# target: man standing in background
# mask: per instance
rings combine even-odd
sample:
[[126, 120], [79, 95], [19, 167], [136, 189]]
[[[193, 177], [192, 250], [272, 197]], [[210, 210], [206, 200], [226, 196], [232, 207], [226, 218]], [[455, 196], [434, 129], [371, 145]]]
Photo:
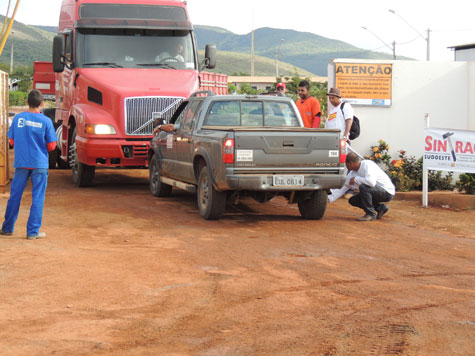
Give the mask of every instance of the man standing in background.
[[354, 113], [350, 103], [342, 103], [341, 98], [340, 90], [337, 88], [331, 88], [327, 94], [331, 105], [328, 110], [328, 117], [325, 122], [325, 129], [339, 129], [342, 134], [344, 139], [349, 143], [349, 133], [352, 125]]
[[282, 82], [281, 82], [276, 85], [276, 91], [283, 94], [284, 95], [286, 95], [287, 90], [286, 88], [286, 84]]
[[32, 203], [27, 224], [27, 239], [32, 240], [47, 236], [44, 232], [39, 232], [42, 222], [42, 216], [49, 169], [48, 151], [55, 150], [57, 140], [54, 128], [51, 120], [40, 112], [43, 102], [42, 94], [37, 90], [31, 90], [28, 97], [29, 110], [15, 116], [8, 132], [10, 143], [14, 148], [14, 163], [15, 173], [11, 185], [10, 197], [8, 201], [3, 224], [0, 231], [0, 235], [12, 235], [17, 218], [23, 193], [30, 178], [32, 182]]
[[315, 98], [310, 95], [310, 85], [308, 81], [304, 80], [299, 83], [298, 92], [300, 99], [297, 100], [296, 104], [302, 118], [305, 127], [310, 128], [317, 128], [320, 126], [321, 116], [321, 106], [319, 101]]

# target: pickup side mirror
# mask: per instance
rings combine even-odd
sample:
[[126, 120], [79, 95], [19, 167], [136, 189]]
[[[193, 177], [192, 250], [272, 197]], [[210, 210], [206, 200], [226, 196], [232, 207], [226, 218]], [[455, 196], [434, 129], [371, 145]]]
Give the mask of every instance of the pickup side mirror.
[[59, 73], [64, 71], [64, 36], [62, 35], [58, 35], [54, 37], [53, 42], [53, 51], [52, 55], [53, 67], [54, 72]]
[[212, 69], [216, 67], [216, 45], [206, 45], [205, 50], [205, 67], [209, 69]]

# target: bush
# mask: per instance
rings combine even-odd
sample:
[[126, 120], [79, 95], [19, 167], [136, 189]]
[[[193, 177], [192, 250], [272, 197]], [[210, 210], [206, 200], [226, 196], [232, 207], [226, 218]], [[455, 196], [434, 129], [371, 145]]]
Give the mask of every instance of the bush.
[[456, 184], [457, 188], [461, 191], [465, 191], [466, 194], [475, 194], [475, 173], [462, 173], [464, 174], [460, 174], [459, 180]]
[[[423, 158], [416, 159], [414, 156], [406, 156], [406, 151], [402, 150], [399, 151], [399, 159], [391, 161], [391, 157], [388, 152], [389, 148], [388, 144], [384, 140], [379, 140], [377, 146], [371, 146], [371, 154], [365, 157], [386, 166], [386, 172], [395, 186], [397, 191], [405, 192], [415, 190], [422, 190], [423, 170]], [[429, 184], [428, 191], [439, 190], [453, 190], [452, 179], [453, 173], [449, 172], [442, 176], [442, 171], [429, 171]]]
[[9, 105], [12, 106], [22, 106], [27, 105], [27, 100], [28, 94], [27, 92], [19, 91], [10, 91], [9, 94]]
[[369, 159], [377, 163], [384, 163], [387, 167], [389, 164], [390, 159], [391, 161], [391, 157], [388, 152], [389, 150], [389, 145], [384, 141], [380, 139], [377, 146], [371, 146], [371, 154], [366, 156], [365, 158]]

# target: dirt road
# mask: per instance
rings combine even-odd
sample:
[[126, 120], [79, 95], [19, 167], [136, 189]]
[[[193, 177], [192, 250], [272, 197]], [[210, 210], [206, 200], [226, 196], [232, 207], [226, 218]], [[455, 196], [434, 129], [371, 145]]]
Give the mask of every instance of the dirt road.
[[[99, 171], [96, 187], [80, 189], [73, 188], [69, 171], [51, 171], [44, 217], [45, 240], [25, 240], [26, 222], [31, 195], [26, 192], [14, 237], [0, 237], [0, 356], [32, 355], [421, 355], [475, 355], [475, 212], [420, 208], [416, 202], [393, 201], [388, 214], [380, 221], [360, 223], [354, 220], [362, 213], [341, 200], [330, 206], [322, 221], [301, 220], [297, 208], [277, 199], [263, 205], [250, 200], [229, 209], [221, 221], [203, 221], [198, 213], [194, 196], [177, 190], [171, 198], [154, 198], [149, 194], [147, 172], [141, 170]], [[0, 205], [2, 215], [8, 198], [4, 195]]]

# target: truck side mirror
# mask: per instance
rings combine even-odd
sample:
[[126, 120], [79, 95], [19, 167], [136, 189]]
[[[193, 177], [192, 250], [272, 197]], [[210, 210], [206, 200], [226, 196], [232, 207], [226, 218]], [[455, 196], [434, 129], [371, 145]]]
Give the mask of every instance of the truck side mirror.
[[53, 68], [54, 72], [55, 72], [59, 73], [64, 71], [64, 36], [62, 35], [58, 35], [54, 37], [53, 42], [53, 52], [52, 56]]
[[206, 45], [205, 50], [205, 54], [206, 68], [211, 69], [215, 68], [216, 66], [216, 45]]

